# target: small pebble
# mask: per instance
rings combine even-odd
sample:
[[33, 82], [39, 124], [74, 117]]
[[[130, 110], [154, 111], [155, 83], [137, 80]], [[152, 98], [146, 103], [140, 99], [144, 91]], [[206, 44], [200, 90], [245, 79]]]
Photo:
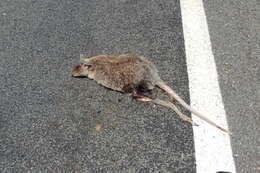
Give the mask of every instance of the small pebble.
[[96, 124], [95, 129], [97, 132], [100, 132], [102, 128], [101, 124]]

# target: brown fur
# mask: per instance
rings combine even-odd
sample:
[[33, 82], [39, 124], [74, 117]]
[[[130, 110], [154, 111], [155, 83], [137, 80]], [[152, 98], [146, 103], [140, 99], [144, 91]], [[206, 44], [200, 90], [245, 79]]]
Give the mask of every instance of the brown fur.
[[83, 72], [84, 70], [84, 69], [81, 65], [77, 65], [74, 70], [75, 75], [76, 73], [79, 74]]
[[[83, 59], [82, 62], [93, 66], [85, 69], [89, 72], [85, 75], [92, 79], [94, 79], [100, 84], [107, 87], [118, 91], [125, 92], [125, 88], [129, 86], [138, 86], [141, 82], [145, 81], [149, 81], [151, 84], [151, 90], [158, 80], [160, 80], [157, 70], [153, 64], [148, 60], [143, 57], [131, 54], [126, 54], [124, 55], [117, 56], [101, 55], [92, 57], [87, 59]], [[72, 71], [73, 76], [78, 76], [82, 75], [82, 71], [76, 68]], [[84, 69], [84, 67], [81, 68]]]

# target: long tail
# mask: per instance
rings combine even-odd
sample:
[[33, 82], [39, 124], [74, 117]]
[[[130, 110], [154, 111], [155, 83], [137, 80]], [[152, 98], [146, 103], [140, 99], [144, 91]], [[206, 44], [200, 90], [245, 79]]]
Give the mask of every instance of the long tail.
[[158, 86], [166, 92], [167, 92], [170, 97], [177, 100], [181, 105], [192, 113], [196, 116], [210, 124], [223, 131], [229, 134], [233, 133], [232, 132], [223, 128], [219, 126], [215, 123], [198, 112], [192, 108], [179, 96], [178, 96], [176, 92], [168, 86], [165, 82], [161, 81], [156, 84]]

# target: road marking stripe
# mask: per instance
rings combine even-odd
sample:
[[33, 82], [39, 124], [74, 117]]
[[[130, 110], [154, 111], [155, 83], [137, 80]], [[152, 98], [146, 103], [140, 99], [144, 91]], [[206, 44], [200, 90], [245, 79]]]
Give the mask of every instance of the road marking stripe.
[[[217, 72], [213, 54], [211, 48], [211, 44], [209, 36], [208, 28], [202, 0], [180, 0], [185, 44], [190, 91], [191, 106], [218, 124], [227, 129], [226, 117], [219, 86]], [[200, 127], [193, 127], [194, 132], [195, 154], [196, 159], [197, 173], [214, 173], [220, 171], [225, 171], [235, 173], [235, 168], [230, 141], [230, 136], [210, 125], [202, 121], [193, 115], [192, 117], [196, 123], [197, 121]]]

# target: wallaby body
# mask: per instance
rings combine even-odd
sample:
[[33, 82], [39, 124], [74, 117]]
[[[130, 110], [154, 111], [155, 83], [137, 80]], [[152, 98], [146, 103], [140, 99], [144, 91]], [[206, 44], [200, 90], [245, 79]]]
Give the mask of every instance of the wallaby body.
[[[106, 87], [122, 92], [129, 92], [125, 90], [129, 86], [134, 85], [136, 86], [145, 81], [150, 82], [152, 88], [151, 89], [155, 86], [157, 81], [160, 81], [160, 76], [159, 78], [158, 72], [154, 65], [149, 61], [143, 57], [130, 54], [116, 56], [100, 55], [86, 59], [80, 58], [83, 64], [78, 66], [72, 73], [73, 76], [86, 76], [91, 79], [94, 79], [98, 83]], [[86, 65], [84, 68], [84, 63]]]
[[225, 132], [230, 133], [229, 131], [222, 128], [199, 113], [193, 109], [171, 89], [160, 77], [157, 69], [153, 63], [145, 57], [132, 54], [124, 54], [118, 56], [102, 55], [86, 58], [83, 56], [80, 57], [82, 64], [75, 67], [72, 72], [72, 76], [76, 77], [80, 77], [85, 76], [108, 88], [118, 91], [126, 93], [131, 93], [136, 100], [146, 102], [146, 101], [161, 105], [173, 109], [180, 117], [186, 121], [190, 122], [191, 124], [196, 125], [190, 118], [180, 112], [174, 104], [162, 100], [150, 98], [143, 95], [143, 93], [153, 90], [156, 86], [162, 89], [167, 92], [170, 97], [175, 99], [183, 106], [197, 116]]

